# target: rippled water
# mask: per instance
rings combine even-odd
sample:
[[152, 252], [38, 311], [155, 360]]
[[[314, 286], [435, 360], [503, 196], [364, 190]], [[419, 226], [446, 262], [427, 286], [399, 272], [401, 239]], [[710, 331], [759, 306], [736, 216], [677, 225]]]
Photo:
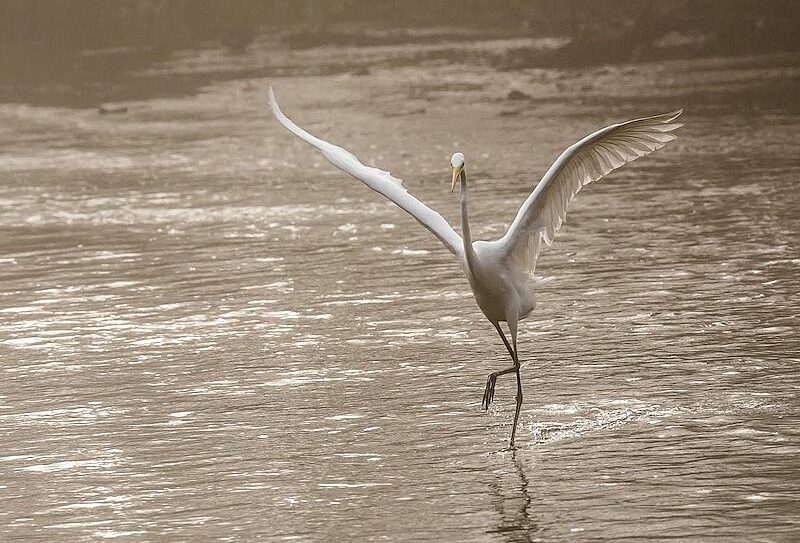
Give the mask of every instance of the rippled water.
[[[458, 224], [457, 199], [448, 192], [448, 158], [455, 149], [465, 151], [473, 180], [472, 215], [481, 238], [500, 236], [531, 187], [562, 148], [603, 124], [686, 106], [685, 127], [676, 143], [588, 188], [577, 198], [554, 248], [543, 255], [536, 271], [557, 278], [538, 293], [540, 306], [520, 331], [525, 397], [516, 453], [505, 451], [513, 413], [513, 378], [499, 382], [496, 402], [487, 414], [479, 408], [487, 373], [507, 366], [507, 353], [476, 307], [458, 266], [436, 240], [398, 209], [331, 167], [279, 128], [264, 109], [266, 78], [218, 83], [191, 97], [130, 102], [125, 114], [8, 104], [0, 106], [0, 372], [0, 533], [4, 540], [305, 540], [552, 541], [689, 540], [792, 541], [800, 536], [800, 404], [798, 397], [800, 274], [796, 103], [768, 92], [797, 82], [796, 57], [692, 61], [579, 71], [496, 72], [489, 63], [428, 58], [411, 46], [323, 49], [260, 56], [258, 47], [240, 62], [262, 65], [285, 109], [296, 121], [404, 178], [409, 189]], [[222, 61], [202, 50], [152, 68], [153, 73], [190, 72]], [[323, 69], [332, 57], [373, 66], [368, 77]], [[531, 102], [508, 101], [510, 88], [534, 95]], [[472, 54], [516, 44], [479, 43]]]

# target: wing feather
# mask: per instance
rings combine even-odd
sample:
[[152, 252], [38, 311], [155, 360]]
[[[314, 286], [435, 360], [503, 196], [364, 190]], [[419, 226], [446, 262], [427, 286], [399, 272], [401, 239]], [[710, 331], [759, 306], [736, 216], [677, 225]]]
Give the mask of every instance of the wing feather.
[[269, 104], [276, 119], [288, 130], [320, 151], [335, 166], [359, 180], [373, 190], [385, 196], [412, 216], [439, 239], [449, 251], [457, 255], [463, 252], [463, 241], [448, 222], [436, 211], [428, 207], [408, 192], [402, 185], [402, 181], [385, 171], [362, 164], [355, 155], [342, 148], [314, 136], [305, 131], [283, 114], [278, 105], [271, 86], [269, 92]]
[[629, 121], [609, 126], [593, 133], [566, 149], [553, 164], [521, 207], [507, 232], [498, 242], [503, 248], [505, 258], [532, 275], [543, 244], [551, 245], [555, 235], [565, 219], [568, 205], [582, 187], [602, 177], [625, 164], [655, 151], [676, 137], [672, 132], [683, 125], [673, 122], [684, 110], [678, 110], [673, 112]]

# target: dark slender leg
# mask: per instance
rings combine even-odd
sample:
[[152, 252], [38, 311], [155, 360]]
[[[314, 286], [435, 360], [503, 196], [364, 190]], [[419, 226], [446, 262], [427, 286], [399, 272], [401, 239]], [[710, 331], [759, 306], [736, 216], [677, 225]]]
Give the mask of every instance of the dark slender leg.
[[486, 386], [482, 402], [482, 407], [487, 410], [494, 399], [496, 380], [499, 376], [518, 371], [514, 350], [502, 330], [498, 322], [492, 322], [508, 350], [509, 353], [514, 361], [515, 365], [500, 371], [491, 373], [488, 377]]
[[509, 327], [511, 331], [512, 335], [514, 358], [514, 369], [516, 373], [517, 382], [516, 407], [510, 443], [511, 448], [513, 448], [518, 420], [523, 400], [520, 371], [520, 366], [516, 342], [516, 323], [509, 323]]
[[503, 332], [498, 322], [492, 322], [492, 323], [498, 332], [506, 347], [509, 353], [513, 360], [515, 356], [514, 354], [514, 350]]

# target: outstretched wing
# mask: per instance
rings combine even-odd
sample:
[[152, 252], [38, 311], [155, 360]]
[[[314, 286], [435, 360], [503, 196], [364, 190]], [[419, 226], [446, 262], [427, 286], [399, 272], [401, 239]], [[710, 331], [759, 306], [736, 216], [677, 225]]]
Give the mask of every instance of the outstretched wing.
[[459, 255], [463, 250], [463, 243], [461, 238], [441, 215], [424, 204], [408, 192], [402, 185], [402, 181], [392, 176], [386, 171], [363, 165], [351, 152], [313, 136], [298, 126], [283, 114], [278, 105], [271, 87], [269, 91], [269, 104], [276, 119], [286, 128], [300, 138], [319, 150], [335, 166], [359, 180], [373, 190], [382, 194], [411, 215], [439, 239], [452, 253]]
[[506, 259], [532, 274], [543, 242], [549, 246], [565, 218], [568, 204], [583, 186], [640, 157], [651, 153], [676, 137], [672, 132], [683, 125], [672, 122], [682, 113], [682, 109], [673, 112], [629, 121], [609, 126], [593, 133], [566, 149], [553, 164], [523, 204], [505, 235], [496, 242], [503, 248]]

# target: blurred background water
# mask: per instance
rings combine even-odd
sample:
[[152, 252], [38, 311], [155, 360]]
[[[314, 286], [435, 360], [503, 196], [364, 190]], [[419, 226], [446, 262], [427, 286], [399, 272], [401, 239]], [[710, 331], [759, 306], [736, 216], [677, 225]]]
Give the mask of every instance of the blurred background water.
[[[789, 3], [698, 4], [524, 3], [492, 7], [480, 2], [375, 6], [362, 2], [185, 3], [142, 2], [4, 2], [0, 142], [0, 538], [10, 541], [394, 540], [399, 541], [607, 541], [677, 539], [683, 541], [795, 541], [800, 535], [798, 276], [798, 54], [793, 35], [798, 10]], [[266, 85], [272, 84], [285, 111], [301, 125], [404, 179], [407, 188], [458, 226], [457, 197], [448, 193], [450, 153], [465, 151], [472, 174], [472, 213], [480, 239], [500, 236], [533, 186], [561, 150], [589, 132], [619, 120], [686, 107], [678, 141], [589, 187], [577, 197], [554, 247], [542, 255], [536, 272], [557, 278], [538, 292], [539, 306], [519, 335], [525, 394], [517, 452], [505, 451], [513, 413], [513, 379], [499, 381], [496, 402], [486, 414], [479, 407], [487, 373], [507, 366], [507, 353], [474, 302], [458, 266], [438, 242], [402, 211], [331, 166], [280, 128], [265, 109]]]

